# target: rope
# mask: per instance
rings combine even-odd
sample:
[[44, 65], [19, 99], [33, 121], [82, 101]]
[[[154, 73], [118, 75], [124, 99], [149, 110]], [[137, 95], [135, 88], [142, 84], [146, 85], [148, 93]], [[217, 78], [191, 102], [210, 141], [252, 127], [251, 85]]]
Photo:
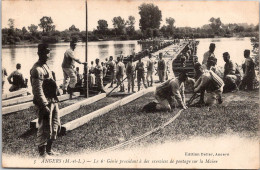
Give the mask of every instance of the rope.
[[107, 148], [97, 152], [97, 153], [111, 151], [119, 148], [130, 144], [135, 142], [146, 137], [159, 130], [164, 128], [166, 126], [173, 122], [179, 115], [180, 117], [180, 115], [183, 110], [182, 108], [177, 114], [168, 121], [163, 124], [160, 126], [156, 128], [152, 129], [152, 130], [147, 132], [142, 135], [139, 136], [127, 141], [117, 145]]

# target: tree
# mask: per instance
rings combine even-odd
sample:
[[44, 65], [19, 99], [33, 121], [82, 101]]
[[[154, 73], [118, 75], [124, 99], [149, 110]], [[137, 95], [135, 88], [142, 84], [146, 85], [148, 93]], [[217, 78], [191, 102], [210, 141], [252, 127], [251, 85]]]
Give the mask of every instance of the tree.
[[255, 31], [259, 31], [259, 24], [257, 24], [254, 29]]
[[161, 20], [162, 22], [162, 17], [161, 10], [159, 10], [158, 6], [154, 6], [156, 5], [149, 3], [151, 4], [145, 4], [145, 3], [139, 6], [139, 12], [141, 19], [140, 17], [139, 23], [140, 29], [143, 31], [149, 28], [155, 29], [155, 28], [159, 29], [160, 25]]
[[245, 31], [244, 30], [244, 27], [243, 26], [239, 26], [237, 25], [234, 29], [234, 30], [236, 33], [241, 32]]
[[24, 35], [28, 32], [26, 28], [24, 26], [22, 29], [23, 36]]
[[148, 28], [145, 30], [146, 34], [145, 34], [147, 38], [149, 37], [153, 37], [153, 32], [154, 34], [153, 29], [149, 28]]
[[45, 32], [54, 31], [55, 29], [55, 25], [53, 25], [53, 21], [51, 17], [50, 17], [45, 16], [40, 19], [40, 24], [37, 25], [44, 30], [42, 31]]
[[166, 19], [166, 23], [168, 24], [167, 28], [168, 26], [168, 30], [172, 35], [173, 33], [174, 27], [175, 19], [171, 17], [167, 18]]
[[97, 29], [99, 33], [104, 34], [105, 34], [108, 29], [108, 25], [106, 20], [100, 19], [102, 20], [98, 20], [98, 24]]
[[220, 30], [222, 23], [220, 19], [221, 18], [216, 18], [212, 17], [209, 21], [212, 23], [210, 25], [212, 29], [215, 33], [218, 33]]
[[125, 20], [119, 16], [118, 17], [114, 17], [112, 21], [115, 29], [118, 35], [119, 34], [120, 35], [124, 33], [124, 31], [126, 24]]
[[10, 29], [14, 30], [14, 19], [10, 18], [8, 21], [8, 25]]
[[74, 26], [76, 25], [72, 25], [69, 29], [69, 31], [81, 32], [80, 31], [79, 29]]
[[29, 32], [32, 32], [30, 33], [35, 34], [37, 32], [38, 26], [37, 26], [33, 24], [30, 24], [32, 25], [28, 27]]
[[133, 35], [135, 31], [135, 26], [134, 28], [135, 22], [135, 17], [133, 16], [129, 16], [127, 22], [126, 20], [127, 29], [127, 33], [131, 35]]
[[168, 36], [166, 35], [167, 31], [167, 26], [163, 25], [160, 29], [160, 31], [164, 36]]

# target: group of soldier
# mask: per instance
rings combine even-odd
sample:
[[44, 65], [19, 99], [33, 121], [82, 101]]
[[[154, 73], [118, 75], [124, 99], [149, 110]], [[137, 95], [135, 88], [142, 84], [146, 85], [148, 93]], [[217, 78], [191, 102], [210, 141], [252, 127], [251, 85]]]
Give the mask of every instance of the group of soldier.
[[[123, 62], [124, 58], [122, 54], [118, 56], [116, 62], [113, 57], [114, 56], [110, 56], [108, 60], [99, 64], [99, 59], [96, 59], [96, 66], [94, 66], [94, 62], [92, 60], [89, 72], [89, 81], [90, 87], [93, 87], [95, 83], [98, 87], [98, 91], [105, 92], [103, 84], [103, 80], [106, 76], [110, 77], [110, 88], [113, 88], [115, 83], [120, 87], [120, 92], [125, 92], [124, 81], [126, 78], [128, 82], [128, 93], [135, 92], [134, 87], [135, 89], [135, 78], [137, 78], [137, 82], [138, 90], [139, 91], [142, 83], [145, 88], [153, 86], [153, 75], [155, 68], [154, 66], [156, 62], [152, 60], [152, 53], [148, 52], [148, 58], [147, 63], [143, 63], [141, 55], [136, 63], [134, 60], [136, 57], [134, 53], [128, 56], [128, 62], [125, 63]], [[157, 70], [160, 82], [164, 82], [166, 73], [166, 64], [162, 57], [162, 53], [159, 53], [159, 57]]]
[[[56, 139], [61, 127], [59, 116], [58, 98], [59, 92], [54, 72], [51, 71], [47, 63], [50, 58], [50, 51], [49, 44], [38, 44], [38, 52], [37, 52], [39, 59], [33, 66], [30, 71], [30, 81], [32, 86], [33, 102], [37, 107], [39, 111], [38, 114], [38, 120], [39, 128], [38, 126], [36, 145], [37, 143], [39, 155], [45, 157], [51, 155], [59, 155], [52, 150], [53, 141]], [[122, 83], [125, 73], [127, 74], [128, 84], [129, 90], [131, 85], [133, 93], [134, 91], [134, 78], [137, 71], [138, 88], [140, 91], [140, 85], [141, 79], [146, 88], [146, 85], [144, 75], [144, 64], [140, 56], [136, 66], [133, 61], [134, 57], [132, 54], [130, 60], [127, 64], [127, 66], [124, 65], [122, 56], [118, 57], [116, 62], [113, 61], [113, 57], [111, 55], [109, 60], [104, 63], [100, 64], [99, 59], [96, 59], [96, 66], [89, 69], [90, 77], [94, 74], [95, 78], [89, 81], [96, 81], [96, 84], [101, 92], [105, 92], [103, 88], [103, 79], [107, 73], [107, 70], [111, 75], [111, 85], [112, 87], [116, 79], [121, 91], [125, 90]], [[79, 73], [79, 68], [75, 68], [75, 62], [82, 64], [87, 64], [86, 62], [82, 62], [74, 56], [74, 51], [76, 47], [76, 42], [70, 42], [70, 47], [64, 54], [62, 65], [62, 67], [64, 78], [62, 89], [64, 94], [73, 92], [76, 86], [82, 79], [82, 77]], [[10, 74], [8, 78], [9, 83], [12, 84], [10, 91], [14, 91], [24, 87], [26, 81], [20, 71], [21, 67], [21, 64], [17, 64], [17, 70]], [[153, 81], [152, 77], [153, 73], [153, 63], [150, 59], [148, 62], [148, 76], [151, 80], [148, 84], [152, 87]], [[8, 76], [6, 71], [3, 67], [2, 72], [3, 76]], [[2, 79], [2, 85], [4, 85], [4, 79]], [[151, 54], [149, 58], [151, 59]]]
[[[223, 60], [225, 61], [224, 72], [224, 76], [222, 77], [218, 74], [216, 70], [217, 60], [214, 53], [216, 47], [214, 43], [211, 43], [208, 51], [204, 54], [202, 64], [198, 63], [198, 59], [195, 55], [193, 58], [195, 74], [193, 78], [189, 78], [185, 71], [181, 72], [178, 77], [169, 80], [156, 87], [155, 94], [155, 98], [158, 102], [152, 102], [146, 105], [143, 109], [151, 111], [158, 110], [170, 110], [178, 104], [184, 109], [188, 108], [187, 107], [185, 99], [184, 89], [185, 84], [192, 84], [193, 88], [193, 92], [200, 95], [200, 98], [198, 102], [193, 105], [195, 106], [201, 106], [219, 104], [223, 103], [222, 94], [224, 92], [233, 92], [239, 90], [253, 90], [253, 86], [256, 74], [255, 73], [255, 64], [253, 60], [250, 56], [250, 50], [244, 50], [245, 63], [242, 66], [244, 75], [242, 76], [240, 71], [238, 67], [234, 65], [234, 64], [230, 58], [230, 54], [227, 52], [223, 52]], [[184, 62], [183, 67], [185, 67], [185, 62], [186, 60], [184, 56]], [[207, 96], [205, 96], [205, 92], [207, 92]]]
[[[222, 103], [222, 95], [224, 84], [228, 90], [232, 90], [242, 89], [253, 90], [253, 81], [255, 77], [254, 63], [251, 57], [249, 49], [244, 51], [244, 55], [246, 61], [243, 67], [244, 71], [243, 78], [236, 70], [228, 52], [223, 53], [223, 58], [226, 63], [223, 80], [215, 73], [215, 68], [217, 60], [214, 54], [215, 44], [210, 44], [210, 50], [204, 54], [202, 65], [198, 62], [196, 57], [193, 58], [194, 62], [195, 75], [194, 80], [189, 78], [185, 72], [180, 73], [178, 77], [171, 79], [165, 82], [166, 68], [166, 64], [163, 58], [163, 54], [159, 52], [159, 57], [157, 71], [161, 84], [155, 89], [155, 97], [159, 103], [152, 104], [151, 108], [160, 110], [164, 109], [171, 110], [173, 106], [172, 103], [176, 99], [183, 109], [187, 108], [184, 91], [185, 82], [189, 82], [194, 84], [194, 92], [201, 94], [199, 103], [204, 103], [204, 95], [205, 91], [210, 94], [209, 103]], [[59, 101], [57, 97], [58, 87], [55, 80], [55, 75], [49, 68], [46, 62], [50, 57], [50, 51], [48, 44], [38, 44], [38, 53], [39, 60], [35, 63], [30, 71], [30, 78], [34, 97], [32, 102], [39, 108], [38, 117], [38, 122], [37, 143], [40, 156], [57, 155], [52, 149], [52, 144], [60, 130], [60, 124], [58, 103]], [[111, 79], [111, 87], [113, 87], [115, 80], [120, 87], [120, 91], [124, 91], [123, 81], [125, 73], [128, 81], [128, 92], [135, 92], [134, 87], [136, 74], [138, 89], [140, 91], [141, 81], [145, 87], [149, 86], [153, 86], [153, 75], [155, 62], [152, 59], [152, 55], [150, 52], [146, 66], [146, 82], [145, 79], [145, 66], [141, 56], [136, 64], [134, 61], [134, 55], [130, 55], [128, 63], [126, 65], [122, 62], [123, 57], [119, 56], [116, 63], [111, 56], [105, 63], [100, 63], [99, 59], [96, 59], [96, 66], [90, 67], [89, 73], [95, 75], [96, 84], [101, 92], [105, 92], [103, 86], [103, 79], [109, 72]], [[76, 47], [76, 43], [71, 41], [70, 48], [64, 54], [62, 68], [64, 77], [63, 86], [63, 94], [71, 93], [82, 76], [79, 75], [79, 69], [74, 70], [76, 62], [80, 64], [87, 64], [86, 62], [82, 62], [77, 58], [73, 54]], [[8, 81], [16, 87], [16, 74], [23, 78], [20, 72], [21, 65], [17, 63], [17, 69], [8, 77]], [[4, 68], [1, 73], [7, 74]]]
[[[135, 92], [134, 87], [135, 89], [135, 78], [137, 78], [137, 83], [138, 91], [140, 91], [141, 85], [142, 83], [145, 88], [150, 87], [152, 87], [154, 82], [153, 78], [153, 74], [155, 70], [155, 64], [156, 62], [152, 60], [152, 53], [148, 53], [148, 58], [146, 63], [145, 64], [142, 58], [143, 57], [138, 57], [138, 61], [134, 62], [135, 55], [130, 55], [128, 59], [129, 60], [126, 64], [126, 65], [122, 62], [123, 58], [119, 56], [117, 59], [117, 62], [113, 61], [113, 57], [111, 55], [109, 60], [106, 64], [108, 74], [110, 74], [111, 79], [111, 83], [110, 87], [113, 87], [114, 82], [117, 82], [117, 85], [120, 86], [120, 92], [124, 92], [124, 83], [122, 83], [126, 78], [128, 82], [128, 93], [133, 92]], [[158, 62], [157, 71], [159, 78], [160, 82], [164, 82], [166, 73], [166, 64], [164, 60], [162, 58], [162, 53], [159, 53], [159, 58]]]

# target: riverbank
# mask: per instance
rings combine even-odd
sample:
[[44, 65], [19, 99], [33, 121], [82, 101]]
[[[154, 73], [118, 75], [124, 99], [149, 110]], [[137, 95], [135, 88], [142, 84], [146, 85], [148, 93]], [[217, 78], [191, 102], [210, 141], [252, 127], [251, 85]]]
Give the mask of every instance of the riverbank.
[[[132, 40], [136, 41], [140, 40], [140, 37], [136, 38], [130, 38], [126, 36], [117, 36], [119, 37], [101, 38], [89, 39], [88, 42], [98, 42], [115, 41], [125, 41]], [[197, 36], [193, 38], [199, 39], [216, 38], [241, 38], [254, 37], [258, 34], [254, 33], [250, 33], [252, 34], [240, 34], [225, 36], [209, 36], [211, 37], [205, 36]], [[44, 42], [45, 41], [39, 40], [35, 41], [25, 40], [21, 40], [13, 44], [2, 43], [2, 46], [10, 46], [10, 47], [18, 45], [29, 45], [36, 44]], [[49, 41], [45, 42], [51, 44], [62, 43], [68, 43], [71, 41], [67, 40], [58, 40], [54, 42], [47, 42]], [[171, 39], [163, 37], [162, 40], [174, 40], [172, 37]], [[78, 40], [78, 42], [82, 42], [84, 43], [87, 41], [82, 40]], [[181, 37], [180, 39], [182, 39]]]
[[[129, 149], [132, 147], [141, 147], [173, 141], [183, 141], [197, 137], [213, 137], [217, 138], [222, 135], [233, 135], [252, 139], [256, 139], [259, 134], [257, 134], [259, 125], [258, 118], [259, 107], [258, 102], [259, 100], [258, 91], [245, 92], [239, 91], [235, 93], [224, 94], [224, 103], [218, 107], [213, 106], [200, 108], [192, 107], [182, 112], [180, 116], [175, 121], [164, 128], [140, 140], [133, 143], [125, 148]], [[175, 109], [171, 112], [160, 112], [146, 113], [141, 111], [144, 105], [154, 100], [153, 92], [148, 94], [122, 107], [120, 107], [102, 116], [92, 120], [88, 123], [68, 133], [64, 136], [58, 138], [53, 147], [63, 155], [90, 153], [114, 146], [120, 143], [124, 142], [141, 135], [161, 125], [177, 114], [180, 109]], [[28, 110], [24, 112], [3, 116], [3, 153], [11, 155], [22, 155], [33, 158], [37, 155], [37, 148], [34, 142], [36, 135], [36, 131], [29, 132], [27, 124], [30, 120], [36, 118], [35, 114], [32, 115], [32, 110]], [[101, 107], [102, 101], [91, 105], [84, 109]]]

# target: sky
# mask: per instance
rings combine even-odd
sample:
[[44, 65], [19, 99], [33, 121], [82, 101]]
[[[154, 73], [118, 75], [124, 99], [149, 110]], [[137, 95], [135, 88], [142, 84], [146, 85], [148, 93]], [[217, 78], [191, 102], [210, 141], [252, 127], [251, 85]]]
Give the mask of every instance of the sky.
[[[138, 7], [143, 3], [152, 3], [158, 6], [162, 13], [162, 19], [161, 26], [166, 24], [165, 20], [167, 17], [171, 17], [175, 19], [175, 26], [179, 27], [183, 27], [187, 26], [192, 27], [200, 27], [203, 25], [208, 24], [211, 17], [220, 17], [222, 22], [225, 24], [230, 23], [246, 23], [255, 25], [259, 23], [259, 1], [184, 1], [162, 0], [93, 0], [88, 0], [88, 30], [91, 31], [97, 27], [97, 20], [102, 19], [107, 20], [109, 29], [113, 27], [112, 22], [113, 17], [120, 16], [126, 20], [130, 15], [134, 16], [136, 20], [135, 27], [137, 30], [139, 27], [139, 19], [140, 19]], [[42, 16], [48, 16], [52, 18], [57, 30], [62, 31], [69, 28], [73, 24], [81, 30], [85, 30], [86, 26], [86, 15], [85, 0], [2, 0], [2, 28], [8, 27], [8, 19], [12, 17], [15, 21], [15, 27], [20, 29], [24, 26], [27, 27], [33, 24], [38, 25]]]

